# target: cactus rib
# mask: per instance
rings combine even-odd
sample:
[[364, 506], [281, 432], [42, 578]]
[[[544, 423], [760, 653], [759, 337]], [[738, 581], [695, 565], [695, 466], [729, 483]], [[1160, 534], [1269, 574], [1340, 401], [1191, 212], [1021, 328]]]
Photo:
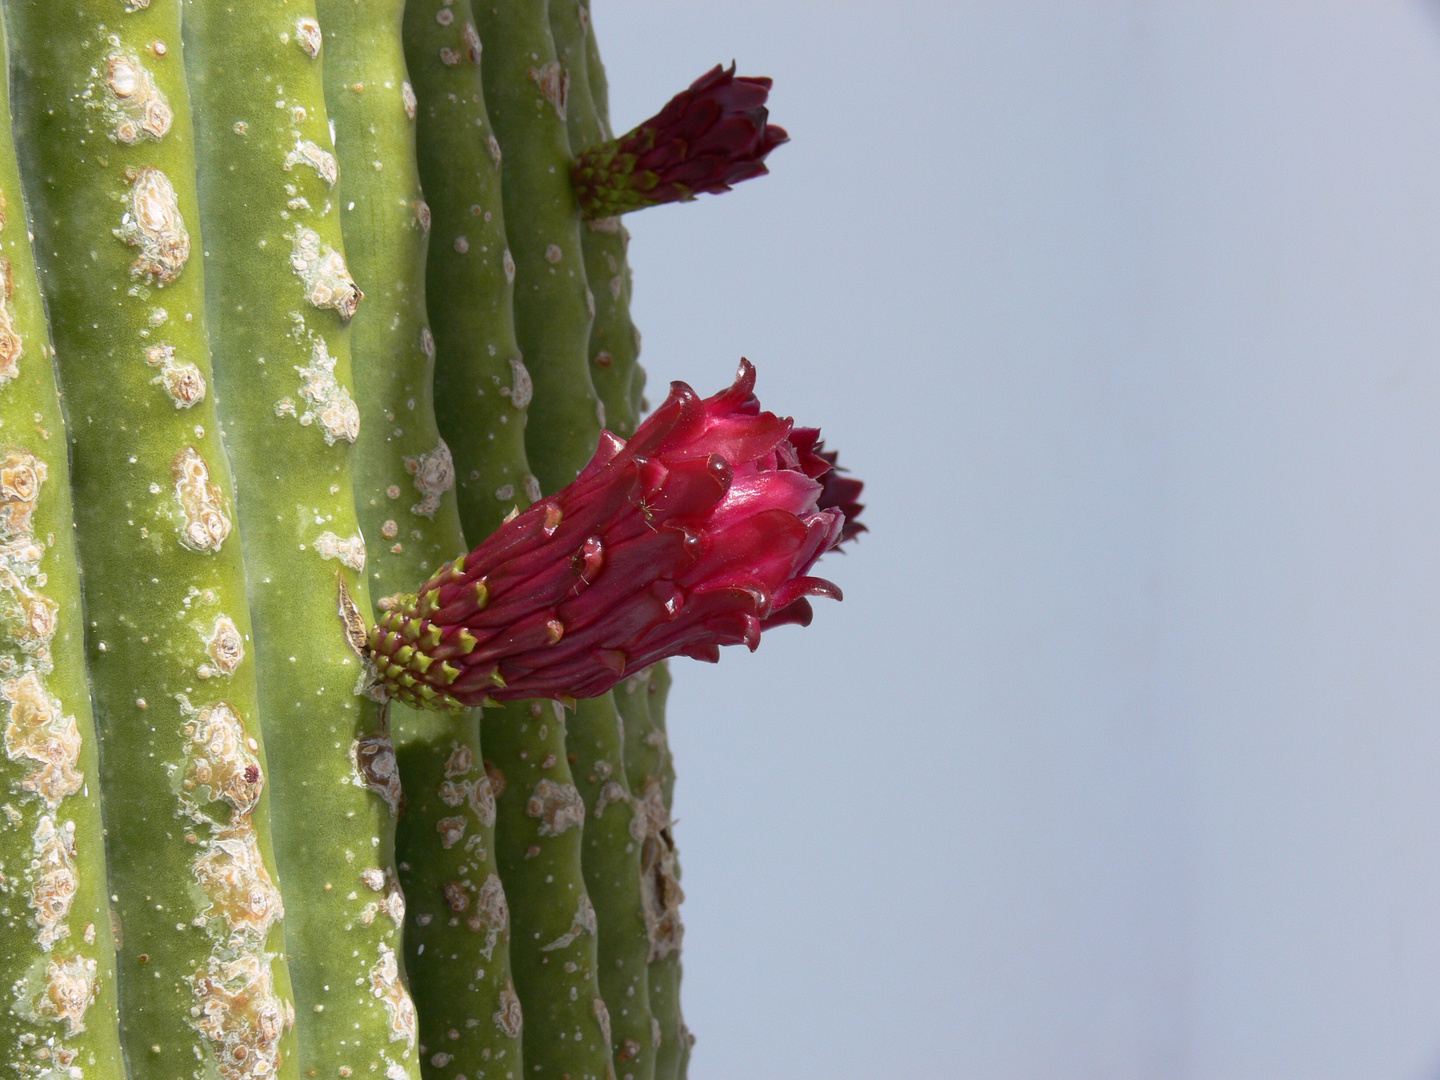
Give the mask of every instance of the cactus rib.
[[[629, 315], [631, 277], [626, 257], [629, 235], [619, 216], [584, 221], [581, 230], [582, 254], [595, 308], [587, 352], [593, 384], [604, 405], [608, 427], [625, 438], [633, 434], [639, 421], [644, 372], [638, 367], [639, 337]], [[571, 76], [566, 122], [572, 147], [579, 149], [606, 141], [608, 122], [592, 92], [598, 78], [590, 73], [592, 59], [598, 66], [599, 56], [591, 31], [588, 8], [578, 0], [551, 0], [550, 19], [557, 54]], [[605, 83], [602, 69], [597, 82]]]
[[110, 882], [118, 950], [120, 1012], [131, 1076], [167, 1078], [191, 1072], [199, 1059], [226, 1080], [297, 1075], [286, 1032], [294, 1020], [269, 848], [269, 770], [260, 741], [241, 547], [230, 534], [232, 482], [208, 385], [210, 378], [197, 212], [188, 96], [180, 62], [179, 5], [165, 1], [127, 12], [99, 0], [71, 7], [72, 18], [56, 20], [52, 6], [27, 1], [7, 4], [19, 84], [16, 109], [43, 281], [52, 318], [72, 445], [78, 549], [83, 560], [91, 686], [101, 740], [98, 782], [105, 793]]
[[[463, 550], [450, 452], [436, 429], [431, 384], [434, 344], [426, 318], [425, 276], [427, 233], [416, 210], [423, 204], [413, 150], [413, 126], [417, 103], [407, 78], [400, 34], [403, 4], [397, 0], [319, 0], [326, 37], [326, 90], [346, 186], [341, 219], [352, 272], [374, 286], [350, 324], [356, 395], [362, 418], [356, 449], [356, 503], [368, 550], [373, 594], [386, 596], [426, 579], [444, 556]], [[493, 851], [495, 804], [482, 765], [478, 710], [452, 717], [417, 711], [397, 702], [389, 707], [405, 804], [397, 829], [397, 864], [407, 901], [406, 962], [417, 1007], [422, 1073], [430, 1080], [504, 1078], [524, 1075], [509, 962], [509, 921]]]
[[195, 0], [185, 10], [186, 63], [194, 92], [210, 320], [224, 424], [239, 486], [240, 533], [250, 578], [262, 707], [276, 781], [275, 836], [282, 888], [291, 912], [287, 932], [300, 1019], [298, 1054], [303, 1072], [327, 1076], [375, 1072], [392, 1080], [418, 1076], [415, 1011], [404, 982], [400, 938], [404, 904], [393, 867], [394, 820], [400, 797], [392, 744], [364, 690], [366, 666], [359, 652], [370, 604], [354, 502], [351, 455], [360, 417], [350, 392], [350, 358], [346, 325], [363, 297], [345, 263], [337, 201], [342, 198], [323, 93], [320, 27], [309, 2]]
[[[8, 80], [0, 80], [0, 409], [0, 701], [5, 702], [0, 734], [0, 980], [8, 998], [0, 1017], [0, 1054], [24, 1077], [46, 1076], [48, 1069], [95, 1064], [100, 1080], [118, 1075], [120, 1052], [113, 939], [109, 927], [96, 728], [85, 676], [84, 636], [68, 459], [45, 313], [31, 249], [9, 108]], [[0, 24], [0, 55], [5, 50], [4, 27]]]
[[592, 386], [586, 352], [595, 301], [586, 281], [575, 196], [569, 178], [571, 159], [566, 123], [570, 76], [555, 54], [545, 0], [520, 0], [504, 5], [481, 4], [473, 10], [488, 54], [481, 68], [486, 104], [500, 146], [507, 234], [516, 267], [514, 314], [517, 338], [535, 385], [525, 443], [530, 464], [544, 491], [553, 492], [573, 479], [588, 460], [605, 422], [604, 409]]

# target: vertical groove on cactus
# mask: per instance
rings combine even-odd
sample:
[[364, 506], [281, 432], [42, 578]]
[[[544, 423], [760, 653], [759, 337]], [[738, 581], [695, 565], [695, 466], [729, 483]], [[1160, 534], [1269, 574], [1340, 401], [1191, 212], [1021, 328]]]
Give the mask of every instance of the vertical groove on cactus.
[[[638, 366], [639, 338], [629, 314], [631, 278], [626, 258], [629, 235], [619, 216], [583, 221], [581, 228], [582, 254], [595, 309], [588, 345], [591, 378], [604, 406], [608, 428], [625, 438], [635, 433], [645, 372]], [[598, 65], [599, 56], [590, 27], [588, 7], [577, 0], [551, 0], [550, 19], [557, 54], [571, 77], [566, 119], [571, 146], [577, 150], [606, 141], [608, 123], [592, 93], [597, 80], [589, 70], [592, 56]], [[604, 83], [603, 70], [597, 81]]]
[[655, 1017], [656, 1077], [671, 1080], [680, 1076], [681, 1057], [689, 1042], [689, 1031], [684, 1028], [679, 1001], [680, 956], [684, 930], [678, 907], [683, 900], [671, 826], [670, 799], [674, 775], [664, 731], [664, 704], [670, 681], [667, 662], [659, 662], [647, 671], [627, 679], [615, 693], [626, 728], [626, 773], [642, 809], [645, 831], [642, 847], [642, 875], [645, 918], [650, 941], [649, 978], [651, 1007]]
[[532, 396], [532, 380], [516, 341], [512, 309], [516, 267], [508, 246], [500, 173], [501, 148], [490, 126], [480, 79], [481, 51], [469, 1], [415, 0], [406, 6], [404, 29], [406, 57], [417, 101], [416, 150], [422, 187], [427, 195], [421, 219], [432, 235], [427, 264], [427, 299], [436, 352], [435, 379], [437, 421], [457, 460], [467, 463], [457, 474], [457, 493], [467, 537], [478, 544], [514, 507], [523, 508], [540, 496], [538, 483], [530, 473], [525, 454], [526, 411]]
[[[113, 939], [110, 932], [96, 730], [85, 674], [84, 634], [65, 428], [60, 409], [46, 318], [27, 232], [27, 221], [10, 118], [8, 80], [0, 79], [0, 704], [0, 961], [0, 1056], [24, 1077], [120, 1059]], [[0, 56], [5, 52], [4, 27], [0, 24]]]
[[[326, 39], [325, 80], [346, 194], [341, 216], [351, 270], [370, 290], [351, 323], [351, 346], [361, 423], [356, 449], [356, 507], [367, 543], [373, 592], [382, 596], [412, 588], [465, 546], [456, 506], [451, 453], [437, 431], [432, 390], [434, 343], [426, 317], [427, 231], [417, 210], [423, 204], [413, 147], [417, 106], [401, 48], [402, 1], [396, 0], [319, 0]], [[389, 712], [406, 803], [397, 830], [397, 865], [407, 901], [406, 963], [417, 1008], [422, 1072], [430, 1080], [522, 1076], [517, 1001], [510, 973], [508, 908], [494, 858], [495, 803], [482, 764], [478, 709], [456, 716], [422, 712], [393, 701]], [[523, 424], [515, 424], [514, 443], [519, 448]]]
[[574, 479], [589, 458], [605, 422], [604, 409], [592, 386], [586, 352], [594, 306], [583, 263], [578, 214], [569, 174], [571, 159], [566, 123], [571, 77], [555, 54], [545, 0], [520, 0], [504, 5], [480, 4], [474, 11], [487, 54], [481, 69], [487, 107], [500, 146], [507, 236], [516, 266], [514, 313], [517, 338], [535, 385], [525, 443], [531, 467], [545, 491], [553, 492]]
[[56, 19], [54, 7], [36, 2], [7, 3], [17, 81], [16, 112], [43, 281], [53, 323], [72, 448], [78, 549], [83, 563], [90, 681], [101, 741], [98, 785], [103, 788], [122, 1027], [132, 1077], [188, 1076], [198, 1061], [227, 1080], [298, 1075], [287, 1052], [293, 1015], [269, 847], [269, 773], [261, 743], [240, 546], [231, 532], [233, 486], [209, 384], [208, 353], [189, 103], [180, 57], [179, 5], [167, 2], [131, 11], [97, 0]]
[[381, 1075], [390, 1080], [419, 1076], [415, 1011], [403, 981], [400, 935], [404, 905], [393, 868], [394, 817], [399, 813], [400, 791], [392, 744], [364, 690], [369, 672], [360, 652], [370, 604], [354, 501], [351, 455], [360, 420], [351, 392], [347, 324], [363, 298], [345, 263], [337, 203], [343, 197], [323, 93], [320, 29], [312, 4], [262, 0], [234, 6], [223, 0], [195, 0], [185, 10], [185, 58], [195, 102], [209, 319], [214, 341], [221, 410], [238, 484], [239, 526], [250, 580], [262, 709], [276, 781], [275, 834], [282, 889], [291, 915], [286, 927], [299, 1016], [299, 1067], [305, 1075]]
[[617, 712], [614, 698], [610, 693], [579, 701], [568, 725], [568, 746], [575, 759], [573, 768], [576, 783], [588, 812], [583, 829], [582, 863], [588, 892], [596, 912], [600, 989], [611, 1018], [611, 1051], [617, 1072], [634, 1080], [652, 1080], [654, 1067], [653, 1020], [649, 1002], [648, 963], [649, 941], [643, 912], [641, 862], [646, 820], [642, 805], [632, 797], [624, 768], [624, 728]]

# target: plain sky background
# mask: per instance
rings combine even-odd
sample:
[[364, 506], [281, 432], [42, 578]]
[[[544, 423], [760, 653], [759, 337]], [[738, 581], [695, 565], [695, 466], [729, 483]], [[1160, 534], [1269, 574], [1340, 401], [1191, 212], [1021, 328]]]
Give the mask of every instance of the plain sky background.
[[725, 195], [630, 216], [637, 316], [656, 402], [672, 377], [713, 393], [749, 355], [765, 405], [817, 425], [867, 485], [868, 536], [822, 566], [847, 592], [806, 630], [777, 630], [753, 657], [731, 649], [716, 669], [679, 660], [671, 710], [687, 921], [685, 1011], [697, 1035], [693, 1080], [872, 1078], [1294, 1080], [1440, 1077], [1440, 9], [1421, 3], [915, 3], [593, 0], [617, 130], [633, 125], [718, 60], [776, 78], [771, 114], [794, 138], [770, 158], [774, 173]]

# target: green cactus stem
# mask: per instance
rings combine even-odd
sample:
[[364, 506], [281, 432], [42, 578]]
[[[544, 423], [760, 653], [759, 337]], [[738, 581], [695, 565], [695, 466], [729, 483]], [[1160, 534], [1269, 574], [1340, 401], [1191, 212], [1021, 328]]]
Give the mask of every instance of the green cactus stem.
[[422, 218], [434, 236], [428, 253], [427, 294], [435, 348], [436, 413], [442, 435], [465, 467], [458, 472], [457, 491], [468, 536], [477, 544], [515, 507], [523, 508], [539, 497], [539, 486], [526, 461], [524, 437], [533, 384], [515, 337], [512, 307], [516, 266], [508, 246], [500, 173], [501, 148], [490, 126], [479, 71], [481, 52], [469, 1], [416, 0], [406, 5], [404, 28], [405, 52], [417, 102], [416, 149], [421, 182], [428, 202]]
[[[631, 277], [626, 257], [629, 235], [618, 216], [585, 221], [580, 232], [587, 280], [594, 296], [595, 313], [590, 334], [588, 352], [592, 381], [605, 409], [609, 429], [628, 439], [638, 425], [645, 374], [638, 364], [639, 336], [629, 316]], [[599, 61], [586, 5], [577, 0], [551, 0], [550, 21], [557, 54], [571, 78], [566, 113], [570, 145], [579, 149], [606, 141], [608, 122], [592, 92], [597, 80], [589, 71], [591, 58]], [[597, 79], [604, 85], [603, 69]]]
[[586, 808], [575, 785], [567, 749], [565, 708], [555, 701], [531, 701], [485, 711], [482, 723], [486, 770], [497, 799], [496, 855], [511, 908], [512, 933], [511, 962], [524, 1016], [525, 1074], [545, 1080], [611, 1076], [611, 1021], [598, 981], [595, 911], [587, 893], [582, 868], [581, 847]]
[[394, 820], [401, 802], [392, 744], [364, 691], [366, 668], [359, 651], [370, 606], [350, 468], [360, 417], [350, 392], [348, 324], [362, 297], [345, 263], [337, 203], [340, 198], [320, 69], [321, 35], [312, 4], [257, 0], [238, 7], [223, 0], [196, 0], [185, 11], [185, 57], [195, 101], [208, 300], [223, 420], [239, 487], [240, 532], [250, 579], [262, 707], [276, 782], [275, 831], [300, 1024], [298, 1056], [302, 1073], [327, 1076], [377, 1073], [392, 1080], [419, 1075], [414, 1007], [404, 984], [400, 937], [404, 905], [393, 868]]
[[[0, 724], [0, 976], [6, 1002], [0, 1012], [0, 1054], [22, 1078], [64, 1074], [74, 1066], [100, 1077], [120, 1055], [113, 937], [110, 932], [96, 730], [85, 672], [84, 633], [67, 452], [45, 313], [27, 233], [27, 221], [10, 119], [8, 80], [0, 79], [0, 701], [5, 702]], [[4, 53], [4, 27], [0, 24], [0, 56]]]
[[[382, 596], [412, 588], [447, 556], [463, 549], [450, 452], [437, 431], [432, 392], [434, 342], [427, 322], [425, 285], [427, 233], [416, 210], [423, 205], [413, 151], [415, 104], [401, 47], [402, 3], [396, 0], [320, 0], [326, 42], [325, 81], [346, 195], [341, 217], [350, 267], [360, 280], [375, 283], [350, 324], [356, 395], [362, 418], [356, 446], [356, 507], [368, 547], [372, 594]], [[518, 1000], [510, 976], [508, 908], [494, 858], [495, 802], [482, 766], [478, 709], [456, 716], [414, 710], [396, 702], [389, 709], [405, 803], [397, 830], [397, 864], [407, 902], [406, 963], [417, 1008], [422, 1071], [427, 1080], [522, 1077]]]
[[681, 1016], [679, 998], [680, 956], [684, 930], [678, 907], [683, 900], [672, 830], [670, 797], [674, 775], [664, 731], [664, 705], [670, 682], [667, 662], [662, 662], [622, 683], [615, 694], [626, 729], [626, 773], [643, 815], [644, 837], [642, 844], [642, 891], [649, 946], [649, 983], [651, 1007], [655, 1017], [656, 1077], [671, 1080], [680, 1076], [681, 1059], [691, 1040]]
[[648, 962], [649, 942], [642, 898], [641, 861], [646, 819], [641, 806], [632, 798], [624, 768], [624, 730], [612, 694], [579, 701], [569, 721], [567, 745], [574, 759], [573, 774], [587, 810], [583, 833], [582, 863], [588, 894], [596, 911], [600, 990], [610, 1015], [614, 1064], [620, 1079], [652, 1080], [654, 1068], [653, 1019], [649, 1002]]
[[[89, 781], [103, 791], [122, 1030], [131, 1077], [167, 1080], [202, 1068], [227, 1080], [298, 1076], [285, 1032], [293, 1023], [269, 836], [270, 772], [261, 746], [241, 549], [232, 531], [232, 481], [211, 393], [189, 103], [180, 64], [179, 4], [161, 1], [145, 8], [96, 0], [70, 6], [63, 19], [42, 2], [10, 2], [18, 143], [27, 148], [23, 166], [69, 420], [78, 549], [83, 561], [90, 681], [101, 745], [99, 774]], [[121, 1075], [121, 1062], [110, 1058], [85, 1075]]]
[[571, 157], [566, 127], [567, 101], [573, 82], [555, 54], [545, 0], [521, 0], [505, 5], [480, 4], [474, 11], [486, 54], [481, 70], [487, 107], [501, 151], [506, 228], [516, 267], [514, 313], [517, 338], [535, 386], [525, 444], [530, 464], [544, 491], [553, 492], [572, 480], [587, 461], [605, 424], [604, 408], [594, 390], [586, 354], [595, 304], [585, 275], [577, 205], [569, 176]]

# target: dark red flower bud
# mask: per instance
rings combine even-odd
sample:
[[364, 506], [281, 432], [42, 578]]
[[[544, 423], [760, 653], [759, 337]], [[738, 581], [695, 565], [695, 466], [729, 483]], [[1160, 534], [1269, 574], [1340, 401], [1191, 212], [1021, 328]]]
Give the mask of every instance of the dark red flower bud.
[[771, 84], [770, 78], [735, 78], [733, 62], [729, 70], [718, 65], [676, 96], [656, 115], [625, 135], [580, 152], [572, 166], [572, 176], [582, 215], [595, 220], [658, 204], [692, 199], [701, 192], [717, 193], [729, 190], [732, 184], [767, 173], [763, 158], [789, 137], [782, 127], [768, 124], [766, 101]]
[[864, 486], [863, 482], [845, 475], [850, 471], [838, 465], [838, 451], [825, 451], [823, 441], [819, 437], [819, 429], [795, 428], [790, 435], [790, 441], [802, 455], [812, 455], [825, 463], [826, 470], [821, 477], [822, 490], [816, 503], [820, 509], [838, 508], [844, 515], [845, 521], [837, 548], [869, 529], [857, 519], [865, 506], [858, 501]]
[[398, 597], [371, 632], [370, 650], [386, 693], [410, 704], [448, 708], [525, 698], [593, 697], [660, 659], [680, 654], [714, 662], [722, 645], [743, 643], [753, 650], [767, 627], [811, 621], [810, 595], [840, 598], [840, 589], [808, 570], [845, 532], [844, 512], [819, 504], [830, 467], [814, 429], [793, 429], [792, 421], [761, 410], [753, 391], [755, 369], [743, 360], [734, 385], [703, 401], [685, 383], [675, 382], [665, 403], [626, 442], [605, 431], [595, 455], [573, 483], [510, 520], [474, 551], [447, 565], [413, 595]]

